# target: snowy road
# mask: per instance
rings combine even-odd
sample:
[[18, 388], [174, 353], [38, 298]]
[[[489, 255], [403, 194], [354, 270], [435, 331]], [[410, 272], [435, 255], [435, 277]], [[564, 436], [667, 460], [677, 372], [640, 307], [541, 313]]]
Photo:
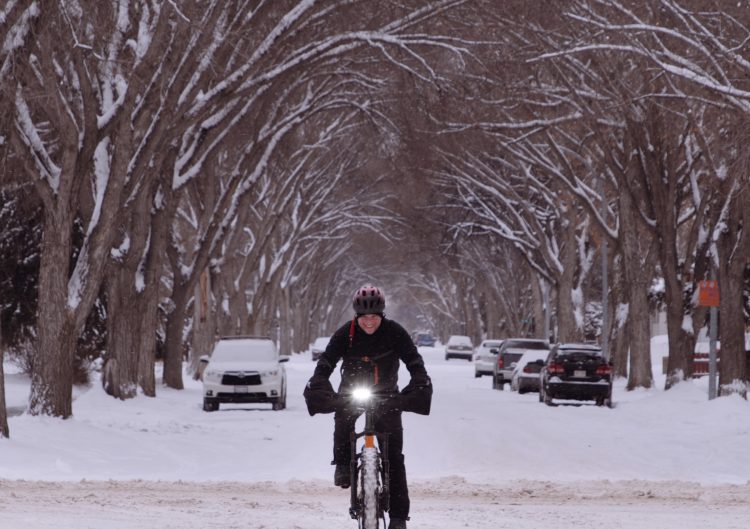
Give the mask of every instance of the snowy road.
[[[347, 517], [347, 493], [333, 489], [328, 483], [312, 481], [293, 481], [283, 486], [276, 484], [224, 482], [206, 483], [125, 481], [57, 483], [22, 481], [0, 481], [0, 528], [5, 529], [151, 529], [354, 529], [357, 525]], [[414, 509], [418, 513], [409, 529], [530, 529], [535, 528], [576, 529], [703, 529], [708, 528], [745, 529], [750, 518], [750, 485], [703, 486], [684, 482], [575, 482], [567, 484], [534, 481], [518, 482], [506, 487], [469, 485], [459, 478], [412, 485]]]
[[[657, 389], [626, 392], [624, 379], [615, 382], [615, 409], [599, 408], [588, 403], [550, 407], [539, 403], [537, 395], [492, 390], [489, 378], [474, 379], [472, 363], [445, 360], [439, 348], [424, 348], [423, 352], [436, 389], [430, 417], [405, 414], [405, 450], [412, 502], [410, 529], [740, 529], [750, 520], [750, 403], [738, 397], [708, 400], [706, 380], [683, 383], [667, 392]], [[301, 394], [314, 366], [308, 355], [297, 355], [288, 363], [289, 409], [276, 413], [267, 406], [223, 406], [219, 412], [202, 412], [200, 384], [188, 378], [183, 392], [160, 387], [156, 399], [142, 396], [124, 402], [105, 396], [98, 384], [80, 390], [74, 403], [74, 417], [64, 420], [24, 415], [10, 417], [11, 439], [0, 440], [0, 529], [357, 529], [348, 516], [348, 493], [332, 486], [331, 452], [332, 416], [308, 417]], [[22, 406], [28, 395], [28, 380], [13, 374], [7, 378], [11, 406]]]

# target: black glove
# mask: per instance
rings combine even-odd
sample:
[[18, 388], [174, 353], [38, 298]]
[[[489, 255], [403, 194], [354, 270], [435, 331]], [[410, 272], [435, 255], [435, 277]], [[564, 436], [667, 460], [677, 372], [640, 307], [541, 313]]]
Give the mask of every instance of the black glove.
[[413, 374], [411, 380], [401, 392], [401, 405], [403, 410], [425, 415], [429, 415], [431, 406], [431, 400], [433, 389], [430, 377], [425, 373]]
[[412, 374], [410, 382], [402, 389], [401, 394], [403, 395], [407, 395], [421, 388], [427, 388], [432, 386], [430, 377], [425, 373], [420, 373]]
[[324, 388], [329, 386], [332, 387], [328, 378], [320, 375], [313, 375], [308, 381], [306, 385], [307, 389], [317, 389]]
[[314, 374], [307, 383], [303, 393], [309, 413], [311, 416], [317, 413], [332, 413], [336, 411], [339, 405], [339, 399], [338, 395], [334, 390], [328, 378]]

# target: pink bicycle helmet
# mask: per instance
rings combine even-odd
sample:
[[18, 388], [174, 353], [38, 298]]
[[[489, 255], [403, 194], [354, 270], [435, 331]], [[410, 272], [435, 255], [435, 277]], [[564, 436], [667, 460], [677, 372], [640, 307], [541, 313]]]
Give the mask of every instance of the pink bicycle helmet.
[[385, 307], [385, 298], [383, 293], [379, 288], [372, 285], [365, 285], [357, 290], [353, 298], [353, 306], [354, 310], [357, 315], [370, 314], [383, 314]]

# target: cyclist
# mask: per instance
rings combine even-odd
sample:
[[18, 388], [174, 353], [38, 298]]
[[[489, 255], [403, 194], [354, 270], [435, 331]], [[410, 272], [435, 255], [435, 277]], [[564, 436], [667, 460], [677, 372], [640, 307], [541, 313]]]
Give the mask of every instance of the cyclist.
[[[393, 406], [376, 413], [376, 430], [388, 434], [390, 510], [389, 529], [405, 529], [409, 514], [410, 503], [402, 449], [403, 445], [402, 410], [429, 415], [432, 387], [422, 358], [406, 330], [398, 323], [385, 317], [385, 297], [380, 288], [366, 284], [357, 290], [353, 298], [354, 319], [341, 326], [332, 336], [326, 349], [318, 361], [314, 373], [305, 390], [305, 397], [310, 414], [335, 411], [334, 443], [332, 464], [336, 465], [334, 476], [334, 484], [343, 488], [350, 488], [350, 470], [351, 452], [350, 435], [361, 412], [338, 395], [345, 395], [361, 381], [373, 376], [371, 362], [377, 366], [378, 380], [372, 392], [398, 396], [385, 402], [393, 402]], [[398, 394], [398, 378], [399, 362], [403, 362], [410, 373], [411, 379], [408, 385]], [[343, 358], [339, 394], [333, 393], [329, 378], [338, 363]], [[364, 361], [365, 356], [372, 360]]]

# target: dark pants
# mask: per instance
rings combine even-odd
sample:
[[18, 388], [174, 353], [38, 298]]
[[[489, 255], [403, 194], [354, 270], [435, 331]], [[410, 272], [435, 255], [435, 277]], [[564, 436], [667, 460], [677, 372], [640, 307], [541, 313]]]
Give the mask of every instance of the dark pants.
[[[390, 501], [390, 517], [408, 519], [410, 505], [403, 452], [403, 431], [400, 411], [392, 410], [376, 416], [375, 426], [377, 431], [388, 434], [389, 483]], [[349, 465], [351, 461], [351, 440], [350, 435], [354, 430], [356, 420], [359, 415], [358, 411], [337, 411], [334, 416], [335, 425], [334, 434], [334, 452], [333, 463], [338, 464], [344, 464]], [[383, 441], [379, 435], [378, 441], [381, 449], [383, 445]]]

